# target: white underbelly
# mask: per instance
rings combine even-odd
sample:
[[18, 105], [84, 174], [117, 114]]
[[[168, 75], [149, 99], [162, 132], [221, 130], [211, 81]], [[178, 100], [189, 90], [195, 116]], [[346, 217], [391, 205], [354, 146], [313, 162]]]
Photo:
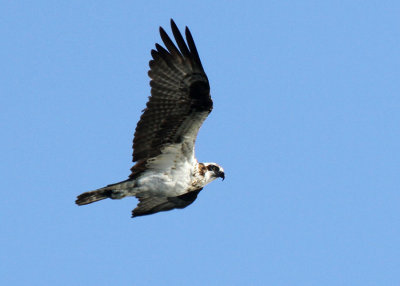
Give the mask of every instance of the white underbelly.
[[182, 152], [189, 148], [181, 144], [176, 144], [174, 145], [169, 145], [163, 149], [161, 154], [154, 158], [149, 160], [147, 163], [148, 170], [140, 176], [137, 180], [139, 191], [148, 192], [154, 195], [167, 196], [178, 196], [187, 192], [191, 185], [194, 168], [197, 164], [197, 160], [193, 157], [189, 159]]
[[138, 178], [137, 182], [138, 184], [136, 189], [140, 192], [147, 192], [150, 194], [158, 196], [166, 196], [170, 197], [182, 195], [182, 194], [186, 193], [188, 188], [190, 184], [190, 180], [189, 176], [181, 176], [181, 178], [173, 178], [165, 174], [150, 174]]

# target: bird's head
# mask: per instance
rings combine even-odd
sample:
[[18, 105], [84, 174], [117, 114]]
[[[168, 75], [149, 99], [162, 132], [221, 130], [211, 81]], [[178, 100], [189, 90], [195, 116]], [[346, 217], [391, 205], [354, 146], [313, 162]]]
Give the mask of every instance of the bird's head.
[[205, 172], [204, 173], [205, 180], [208, 182], [210, 182], [218, 178], [222, 178], [223, 181], [225, 178], [224, 170], [222, 167], [215, 163], [203, 163]]

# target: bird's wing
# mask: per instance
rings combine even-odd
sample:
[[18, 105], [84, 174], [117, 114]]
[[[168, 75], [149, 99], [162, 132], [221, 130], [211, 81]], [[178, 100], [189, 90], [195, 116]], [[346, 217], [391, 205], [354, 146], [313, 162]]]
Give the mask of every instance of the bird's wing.
[[198, 193], [203, 189], [201, 188], [196, 190], [195, 190], [179, 196], [173, 197], [153, 196], [143, 197], [139, 197], [139, 203], [136, 208], [132, 212], [132, 217], [147, 215], [163, 211], [171, 210], [177, 208], [181, 209], [186, 207], [192, 203], [196, 200]]
[[149, 63], [150, 68], [149, 72], [151, 91], [151, 95], [136, 128], [133, 143], [133, 162], [138, 162], [133, 166], [130, 178], [134, 178], [145, 169], [148, 160], [161, 154], [164, 149], [181, 143], [185, 143], [187, 157], [194, 158], [194, 144], [200, 127], [212, 109], [213, 104], [210, 94], [210, 89], [208, 79], [203, 69], [192, 35], [187, 27], [185, 31], [186, 43], [173, 20], [171, 18], [171, 27], [177, 46], [172, 41], [162, 27], [160, 27], [160, 34], [166, 49], [156, 43], [156, 49], [151, 51], [152, 59]]

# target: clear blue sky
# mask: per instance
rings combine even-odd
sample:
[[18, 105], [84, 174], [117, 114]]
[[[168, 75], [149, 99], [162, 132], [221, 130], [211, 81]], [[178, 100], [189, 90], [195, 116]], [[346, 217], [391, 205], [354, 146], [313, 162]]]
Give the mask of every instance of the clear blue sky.
[[[0, 102], [2, 198], [0, 202], [1, 236], [0, 281], [2, 285], [228, 285], [400, 285], [400, 154], [400, 5], [398, 1], [253, 1], [149, 1], [3, 1], [0, 13]], [[131, 164], [131, 143], [134, 130], [149, 93], [148, 64], [151, 49], [160, 39], [158, 28], [161, 24], [170, 33], [169, 20], [172, 16], [182, 30], [186, 24], [190, 27], [212, 87], [214, 110], [201, 129], [197, 143], [198, 161], [216, 161], [226, 170], [226, 181], [214, 181], [201, 192], [196, 202], [187, 208], [134, 219], [129, 218], [137, 199], [108, 200], [84, 207], [74, 205], [75, 195], [127, 178]]]

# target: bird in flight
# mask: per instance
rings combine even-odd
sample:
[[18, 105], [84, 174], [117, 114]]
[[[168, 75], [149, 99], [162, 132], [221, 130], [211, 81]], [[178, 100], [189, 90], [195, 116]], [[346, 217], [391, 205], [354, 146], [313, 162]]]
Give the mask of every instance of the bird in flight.
[[99, 189], [83, 193], [77, 197], [76, 205], [85, 205], [108, 198], [113, 199], [121, 199], [125, 197], [134, 196], [140, 201], [137, 206], [132, 212], [132, 217], [154, 214], [158, 212], [184, 208], [191, 204], [205, 185], [218, 178], [225, 179], [224, 169], [216, 163], [199, 163], [195, 157], [195, 143], [198, 132], [202, 124], [212, 110], [213, 104], [210, 94], [209, 82], [202, 65], [192, 36], [188, 28], [185, 29], [186, 42], [172, 19], [171, 26], [177, 47], [161, 26], [160, 34], [166, 49], [159, 44], [151, 51], [152, 59], [149, 63], [150, 69], [148, 73], [150, 78], [151, 95], [136, 127], [133, 142], [133, 159], [135, 163], [127, 180], [109, 185]]

